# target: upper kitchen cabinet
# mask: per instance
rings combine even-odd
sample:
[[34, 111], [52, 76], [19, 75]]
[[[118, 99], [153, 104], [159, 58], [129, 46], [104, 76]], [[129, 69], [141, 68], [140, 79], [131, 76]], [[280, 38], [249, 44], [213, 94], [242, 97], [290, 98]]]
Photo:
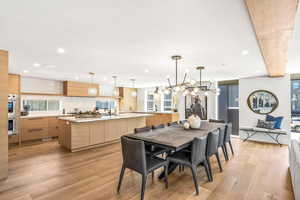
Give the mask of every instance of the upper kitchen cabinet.
[[8, 77], [8, 94], [19, 94], [20, 88], [20, 76], [15, 74], [9, 74]]
[[[68, 81], [64, 81], [63, 85], [64, 90], [64, 94], [65, 96], [82, 97], [94, 97], [99, 96], [99, 84], [84, 83], [80, 82]], [[95, 90], [95, 92], [89, 92], [89, 88], [94, 88]]]
[[120, 111], [126, 111], [124, 112], [133, 111], [137, 111], [137, 89], [135, 88], [130, 88], [120, 87], [119, 90], [119, 95], [121, 99], [120, 100], [120, 106], [119, 104]]

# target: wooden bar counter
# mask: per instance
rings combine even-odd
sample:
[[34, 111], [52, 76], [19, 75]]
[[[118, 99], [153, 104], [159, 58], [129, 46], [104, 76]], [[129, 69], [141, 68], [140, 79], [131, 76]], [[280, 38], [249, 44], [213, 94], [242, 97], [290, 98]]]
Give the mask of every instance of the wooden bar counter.
[[70, 117], [65, 117], [59, 118], [59, 125], [61, 131], [59, 135], [59, 142], [61, 146], [68, 149], [72, 152], [74, 152], [92, 148], [100, 146], [106, 144], [118, 141], [122, 135], [133, 133], [135, 128], [140, 128], [146, 126], [146, 117], [151, 116], [148, 114], [142, 114], [132, 113], [130, 114], [122, 114], [118, 116], [107, 116], [100, 118], [87, 118], [89, 119]]

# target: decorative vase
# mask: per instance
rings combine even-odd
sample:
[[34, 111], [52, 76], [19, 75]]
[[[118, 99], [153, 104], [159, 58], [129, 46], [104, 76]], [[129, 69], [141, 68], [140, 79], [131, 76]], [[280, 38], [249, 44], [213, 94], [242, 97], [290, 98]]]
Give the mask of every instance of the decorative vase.
[[184, 129], [186, 129], [186, 130], [190, 128], [190, 124], [187, 122], [186, 121], [183, 125]]
[[190, 127], [191, 128], [195, 129], [199, 129], [201, 125], [201, 120], [199, 116], [195, 115], [191, 115], [188, 119], [188, 120]]

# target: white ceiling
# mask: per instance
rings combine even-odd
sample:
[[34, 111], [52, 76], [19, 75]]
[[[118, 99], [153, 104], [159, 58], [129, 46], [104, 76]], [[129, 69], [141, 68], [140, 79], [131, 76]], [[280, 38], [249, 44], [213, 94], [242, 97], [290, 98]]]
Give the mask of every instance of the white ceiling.
[[[246, 7], [243, 0], [228, 0], [224, 1], [216, 0], [132, 0], [128, 1], [120, 0], [50, 0], [46, 1], [32, 0], [10, 0], [1, 3], [0, 12], [0, 48], [10, 51], [10, 58], [9, 71], [13, 73], [21, 73], [26, 76], [38, 77], [61, 80], [75, 80], [77, 76], [82, 81], [89, 81], [88, 71], [96, 72], [96, 81], [102, 83], [111, 83], [113, 75], [117, 75], [119, 85], [130, 85], [129, 78], [137, 78], [136, 86], [151, 86], [165, 84], [165, 77], [169, 74], [174, 82], [174, 62], [169, 58], [176, 53], [184, 57], [180, 62], [179, 69], [181, 76], [186, 68], [190, 69], [193, 78], [198, 78], [198, 73], [193, 69], [198, 65], [203, 65], [207, 67], [204, 73], [204, 79], [216, 80], [231, 79], [266, 74], [265, 66], [252, 28]], [[57, 54], [56, 49], [60, 47], [66, 50], [66, 54]], [[37, 68], [33, 67], [34, 62], [42, 63], [41, 67]], [[300, 62], [300, 57], [292, 61], [293, 66]], [[296, 49], [300, 50], [298, 44], [291, 55], [296, 57]], [[246, 55], [240, 54], [244, 49], [250, 53]], [[46, 67], [42, 65], [55, 65], [56, 67]], [[25, 75], [23, 70], [29, 70]], [[144, 71], [148, 69], [148, 74]]]

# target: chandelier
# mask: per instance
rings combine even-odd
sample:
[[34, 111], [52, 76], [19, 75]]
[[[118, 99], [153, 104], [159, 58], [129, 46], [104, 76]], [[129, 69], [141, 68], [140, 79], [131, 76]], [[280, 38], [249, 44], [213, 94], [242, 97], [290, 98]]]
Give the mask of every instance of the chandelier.
[[213, 83], [209, 81], [205, 83], [207, 84], [203, 84], [202, 79], [202, 70], [206, 69], [205, 68], [204, 66], [199, 66], [195, 69], [199, 71], [199, 82], [192, 80], [190, 82], [186, 82], [187, 74], [188, 76], [188, 71], [185, 72], [184, 77], [182, 83], [178, 83], [178, 61], [182, 59], [183, 58], [179, 55], [173, 55], [175, 56], [171, 56], [172, 60], [175, 60], [175, 83], [173, 86], [171, 83], [170, 77], [167, 77], [168, 85], [164, 90], [165, 95], [166, 94], [170, 94], [170, 92], [177, 93], [181, 91], [184, 96], [189, 95], [195, 96], [196, 95], [202, 94], [202, 93], [207, 96], [210, 92], [217, 93], [215, 94], [219, 95], [219, 90], [217, 89], [213, 89], [212, 87]]

